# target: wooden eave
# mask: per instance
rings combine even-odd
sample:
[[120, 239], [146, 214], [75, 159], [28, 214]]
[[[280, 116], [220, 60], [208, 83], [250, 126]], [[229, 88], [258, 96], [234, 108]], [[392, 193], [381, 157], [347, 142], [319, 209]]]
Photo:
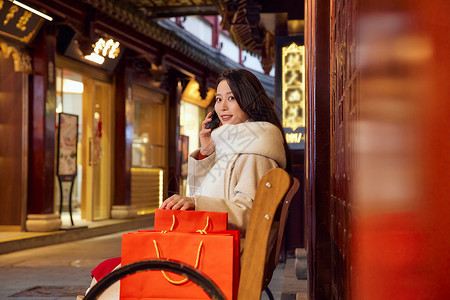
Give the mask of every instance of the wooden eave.
[[[165, 64], [171, 67], [178, 67], [200, 77], [215, 77], [221, 72], [230, 68], [241, 68], [242, 66], [223, 55], [216, 49], [207, 45], [181, 28], [173, 22], [166, 19], [151, 19], [141, 10], [135, 6], [131, 5], [131, 0], [28, 0], [32, 4], [36, 7], [40, 7], [55, 17], [55, 23], [65, 23], [77, 27], [77, 31], [87, 35], [95, 29], [111, 35], [118, 39], [122, 44], [138, 53], [145, 53], [156, 64]], [[268, 76], [258, 75], [263, 84], [268, 87], [267, 91], [270, 97], [273, 97], [273, 79]]]

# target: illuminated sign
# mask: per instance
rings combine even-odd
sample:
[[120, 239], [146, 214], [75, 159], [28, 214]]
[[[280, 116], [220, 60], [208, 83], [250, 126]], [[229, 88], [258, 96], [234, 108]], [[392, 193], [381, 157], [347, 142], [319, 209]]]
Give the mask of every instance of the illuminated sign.
[[303, 133], [286, 133], [285, 135], [287, 143], [300, 143], [305, 141], [305, 137]]
[[100, 39], [93, 45], [92, 45], [94, 49], [92, 53], [89, 55], [85, 55], [85, 59], [92, 61], [98, 64], [103, 64], [104, 60], [105, 62], [105, 57], [107, 57], [111, 59], [114, 59], [119, 55], [120, 51], [120, 43], [110, 39], [106, 41], [102, 38], [98, 38]]
[[25, 43], [29, 43], [34, 37], [43, 23], [45, 18], [50, 20], [52, 18], [19, 2], [15, 1], [13, 2], [4, 0], [0, 0], [0, 35]]
[[290, 144], [300, 144], [299, 148], [304, 148], [305, 109], [305, 69], [304, 46], [298, 46], [295, 42], [286, 47], [282, 47], [282, 119], [284, 130], [285, 128], [287, 142]]

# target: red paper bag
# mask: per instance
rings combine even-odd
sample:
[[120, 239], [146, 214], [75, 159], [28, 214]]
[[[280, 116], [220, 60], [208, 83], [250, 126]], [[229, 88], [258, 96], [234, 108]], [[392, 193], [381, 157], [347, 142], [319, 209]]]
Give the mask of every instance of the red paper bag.
[[193, 232], [200, 230], [204, 230], [208, 232], [222, 231], [227, 229], [227, 225], [228, 213], [224, 212], [195, 211], [189, 210], [176, 210], [156, 209], [155, 213], [154, 230], [161, 231]]
[[[197, 268], [213, 280], [224, 294], [227, 299], [237, 299], [237, 292], [239, 277], [239, 249], [240, 235], [238, 230], [231, 230], [222, 232], [205, 234], [195, 233], [183, 233], [175, 232], [163, 233], [155, 231], [149, 231], [124, 234], [122, 238], [122, 265], [149, 259], [168, 259], [180, 261], [193, 267], [197, 264]], [[124, 300], [145, 299], [210, 299], [201, 288], [191, 281], [176, 284], [168, 281], [182, 281], [184, 277], [170, 272], [154, 271], [147, 271], [132, 275], [121, 280], [120, 298]]]

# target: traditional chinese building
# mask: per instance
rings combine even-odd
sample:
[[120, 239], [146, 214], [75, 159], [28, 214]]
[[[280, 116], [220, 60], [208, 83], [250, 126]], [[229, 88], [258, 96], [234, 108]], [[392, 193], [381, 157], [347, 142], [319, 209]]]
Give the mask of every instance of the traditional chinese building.
[[[210, 108], [218, 74], [226, 69], [247, 67], [256, 60], [258, 69], [254, 70], [284, 121], [294, 160], [293, 175], [303, 178], [304, 127], [304, 103], [303, 4], [298, 4], [244, 1], [131, 1], [127, 0], [97, 1], [28, 0], [17, 3], [0, 1], [0, 42], [2, 51], [0, 76], [0, 139], [4, 142], [0, 147], [1, 198], [5, 208], [0, 214], [1, 226], [9, 230], [54, 231], [79, 220], [92, 222], [110, 219], [132, 218], [152, 213], [164, 198], [173, 193], [186, 191], [186, 154], [198, 146], [198, 134], [201, 122]], [[286, 247], [292, 252], [303, 245], [303, 203], [301, 191], [293, 203]], [[61, 220], [61, 216], [67, 217], [70, 210], [70, 219]]]
[[[107, 4], [100, 1], [27, 1], [23, 7], [4, 0], [2, 8], [2, 71], [8, 79], [3, 80], [4, 113], [15, 110], [14, 119], [7, 119], [2, 134], [8, 145], [4, 153], [5, 170], [14, 169], [14, 176], [5, 176], [4, 198], [11, 209], [5, 211], [4, 225], [19, 226], [23, 229], [42, 231], [59, 229], [60, 222], [57, 211], [66, 211], [69, 200], [73, 202], [68, 208], [79, 207], [83, 219], [90, 220], [127, 217], [151, 212], [166, 194], [184, 190], [181, 148], [183, 142], [193, 147], [200, 120], [210, 105], [217, 76], [224, 69], [244, 66], [243, 49], [247, 49], [248, 56], [261, 57], [262, 69], [269, 73], [274, 63], [274, 23], [270, 32], [262, 28], [255, 30], [257, 22], [248, 16], [240, 20], [242, 32], [229, 21], [230, 9], [237, 13], [244, 8], [231, 6], [227, 3], [219, 3], [217, 7], [208, 1], [202, 1], [201, 5], [184, 4], [180, 1], [168, 6], [134, 1], [114, 1]], [[204, 17], [203, 22], [210, 22], [211, 44], [203, 43], [185, 31], [179, 16], [191, 15], [217, 15], [218, 11], [223, 14], [221, 30], [217, 17]], [[235, 62], [223, 54], [225, 40], [219, 43], [219, 37], [224, 31], [228, 40], [243, 41]], [[66, 132], [76, 132], [77, 144], [65, 156], [61, 143]], [[77, 116], [77, 129], [60, 130], [60, 113], [67, 115], [65, 125], [72, 115]], [[276, 100], [273, 78], [260, 74], [260, 78], [270, 96]], [[261, 37], [258, 43], [249, 42], [255, 33]], [[197, 117], [186, 120], [187, 111]], [[163, 17], [176, 17], [170, 21]], [[249, 6], [246, 11], [257, 8]]]

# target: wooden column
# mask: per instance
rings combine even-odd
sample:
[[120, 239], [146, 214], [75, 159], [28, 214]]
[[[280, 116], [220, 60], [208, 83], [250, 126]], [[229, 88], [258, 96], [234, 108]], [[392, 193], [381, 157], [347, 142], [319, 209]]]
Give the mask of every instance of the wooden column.
[[169, 71], [169, 114], [168, 118], [169, 122], [168, 126], [169, 126], [168, 134], [169, 136], [168, 149], [170, 149], [168, 154], [169, 158], [168, 173], [169, 180], [168, 181], [168, 196], [179, 193], [181, 178], [181, 164], [179, 152], [180, 128], [179, 121], [180, 115], [181, 86], [178, 86], [177, 74], [180, 74], [174, 70]]
[[53, 27], [48, 26], [43, 28], [34, 42], [35, 49], [33, 57], [33, 74], [30, 86], [31, 90], [30, 105], [30, 140], [29, 163], [29, 186], [28, 213], [26, 225], [28, 231], [51, 231], [59, 229], [61, 222], [58, 215], [54, 215], [54, 193], [55, 171], [55, 129], [56, 103], [55, 64], [56, 38]]
[[31, 63], [24, 70], [20, 64], [25, 61], [30, 61], [30, 57], [15, 47], [1, 40], [0, 41], [0, 46], [3, 51], [0, 52], [0, 155], [0, 197], [2, 204], [2, 209], [0, 212], [0, 226], [7, 226], [11, 229], [16, 230], [24, 229], [26, 207], [27, 181], [28, 121], [28, 75], [31, 71]]
[[112, 218], [120, 219], [135, 216], [136, 212], [131, 207], [131, 163], [132, 141], [133, 136], [131, 119], [132, 95], [131, 87], [129, 81], [126, 67], [128, 60], [125, 56], [118, 68], [116, 85], [115, 114], [115, 139], [114, 143], [115, 159], [114, 167], [115, 171], [114, 199], [111, 214]]
[[330, 129], [329, 112], [330, 108], [329, 83], [329, 2], [306, 0], [305, 19], [306, 73], [307, 111], [307, 123], [305, 161], [305, 176], [306, 230], [306, 245], [308, 256], [308, 290], [310, 299], [331, 299], [331, 283], [330, 230]]
[[450, 273], [450, 210], [449, 202], [450, 186], [450, 140], [448, 136], [450, 125], [450, 87], [448, 83], [450, 65], [448, 29], [450, 25], [450, 2], [445, 0], [399, 0], [361, 1], [357, 3], [360, 9], [357, 21], [359, 35], [357, 48], [360, 77], [358, 107], [359, 123], [354, 134], [356, 145], [354, 154], [357, 165], [349, 191], [354, 197], [354, 206], [352, 252], [352, 299], [448, 299], [450, 294], [448, 280]]

